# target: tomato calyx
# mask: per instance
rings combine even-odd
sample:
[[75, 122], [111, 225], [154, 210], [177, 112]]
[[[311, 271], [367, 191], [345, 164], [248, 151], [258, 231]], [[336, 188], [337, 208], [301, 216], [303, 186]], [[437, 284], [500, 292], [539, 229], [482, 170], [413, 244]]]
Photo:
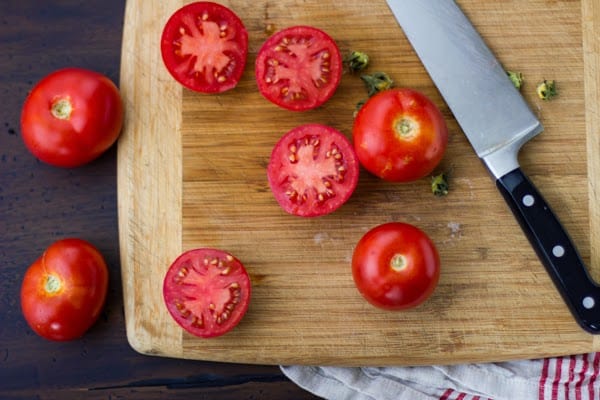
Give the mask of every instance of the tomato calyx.
[[48, 274], [45, 278], [44, 283], [44, 289], [46, 294], [51, 295], [55, 295], [60, 293], [64, 287], [63, 282], [58, 276], [52, 274]]
[[394, 129], [397, 137], [402, 140], [409, 140], [417, 136], [418, 132], [418, 123], [412, 119], [404, 116], [397, 120], [394, 124]]
[[396, 272], [398, 272], [402, 271], [408, 267], [408, 263], [407, 259], [403, 254], [397, 253], [391, 257], [389, 265], [392, 270]]
[[68, 120], [72, 114], [73, 108], [72, 101], [68, 98], [57, 98], [52, 102], [50, 110], [52, 115], [56, 118], [62, 120]]

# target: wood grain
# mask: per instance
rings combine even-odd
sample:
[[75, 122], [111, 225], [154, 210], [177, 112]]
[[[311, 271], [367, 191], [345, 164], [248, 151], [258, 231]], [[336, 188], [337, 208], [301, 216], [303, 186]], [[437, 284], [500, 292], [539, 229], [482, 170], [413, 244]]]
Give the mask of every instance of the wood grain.
[[[118, 152], [119, 222], [127, 331], [131, 345], [141, 353], [194, 359], [269, 364], [408, 365], [490, 361], [569, 354], [596, 350], [600, 343], [577, 326], [529, 244], [383, 1], [348, 0], [341, 8], [324, 1], [224, 2], [242, 18], [250, 34], [249, 62], [238, 88], [222, 95], [207, 96], [185, 90], [172, 80], [162, 65], [158, 43], [164, 20], [185, 2], [170, 0], [157, 5], [139, 0], [127, 2], [122, 59], [121, 86], [127, 109], [127, 121]], [[298, 114], [277, 108], [260, 97], [254, 81], [254, 60], [270, 23], [278, 29], [304, 23], [322, 28], [335, 38], [343, 53], [353, 49], [366, 50], [373, 60], [371, 71], [386, 70], [399, 85], [415, 88], [430, 96], [442, 110], [450, 130], [449, 148], [440, 170], [451, 171], [451, 193], [442, 199], [432, 197], [427, 179], [411, 184], [392, 184], [380, 181], [362, 170], [356, 194], [338, 212], [321, 218], [303, 219], [289, 216], [280, 209], [269, 191], [265, 169], [272, 146], [283, 133], [299, 124], [313, 122], [328, 124], [350, 135], [355, 104], [366, 95], [359, 77], [346, 74], [332, 100], [318, 110]], [[598, 10], [591, 0], [507, 2], [464, 0], [459, 2], [506, 68], [521, 71], [526, 78], [523, 94], [542, 122], [546, 131], [524, 147], [520, 159], [524, 170], [545, 195], [590, 265], [598, 265], [598, 255], [590, 249], [598, 239], [598, 190], [594, 184], [600, 162], [597, 155], [598, 38]], [[234, 331], [218, 339], [202, 340], [182, 332], [168, 315], [162, 301], [162, 278], [170, 263], [181, 251], [204, 246], [226, 249], [245, 262], [253, 282], [253, 298], [248, 314]], [[353, 286], [349, 261], [356, 241], [371, 227], [389, 221], [405, 221], [423, 228], [438, 245], [443, 264], [439, 286], [428, 302], [414, 310], [401, 313], [383, 312], [367, 304]], [[535, 83], [544, 79], [556, 79], [560, 93], [554, 101], [543, 102], [535, 97]], [[598, 267], [589, 269], [597, 277]]]

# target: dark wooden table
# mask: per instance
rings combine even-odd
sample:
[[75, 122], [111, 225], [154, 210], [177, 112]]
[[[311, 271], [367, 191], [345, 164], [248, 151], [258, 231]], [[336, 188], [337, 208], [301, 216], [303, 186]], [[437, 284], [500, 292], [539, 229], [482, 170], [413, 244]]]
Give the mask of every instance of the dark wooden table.
[[[119, 258], [116, 185], [116, 150], [115, 146], [99, 159], [86, 166], [74, 169], [62, 169], [49, 166], [35, 159], [26, 149], [22, 141], [19, 122], [22, 103], [34, 84], [47, 74], [62, 67], [75, 66], [97, 70], [119, 83], [121, 39], [125, 0], [2, 0], [0, 6], [0, 74], [2, 93], [0, 151], [0, 399], [196, 399], [312, 399], [316, 398], [288, 380], [277, 367], [203, 362], [143, 356], [131, 349], [126, 340]], [[82, 339], [63, 343], [51, 342], [34, 335], [22, 317], [19, 298], [20, 285], [25, 271], [50, 243], [63, 237], [80, 237], [96, 245], [104, 255], [110, 267], [110, 285], [107, 303], [99, 321]]]

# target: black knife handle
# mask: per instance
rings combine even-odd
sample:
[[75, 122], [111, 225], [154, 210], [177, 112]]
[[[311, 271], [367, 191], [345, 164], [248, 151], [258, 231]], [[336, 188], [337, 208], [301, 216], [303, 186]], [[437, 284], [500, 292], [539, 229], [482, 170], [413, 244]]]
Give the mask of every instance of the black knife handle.
[[498, 179], [496, 183], [498, 188], [511, 208], [522, 228], [548, 272], [573, 315], [582, 328], [591, 333], [600, 334], [600, 288], [589, 275], [586, 267], [567, 233], [554, 213], [532, 183], [519, 167]]

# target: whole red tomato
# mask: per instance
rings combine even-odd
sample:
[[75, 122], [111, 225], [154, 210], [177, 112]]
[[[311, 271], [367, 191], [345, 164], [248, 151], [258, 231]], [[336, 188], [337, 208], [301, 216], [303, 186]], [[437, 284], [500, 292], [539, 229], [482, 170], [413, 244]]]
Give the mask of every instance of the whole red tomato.
[[50, 245], [41, 256], [27, 270], [21, 286], [21, 305], [23, 314], [30, 327], [39, 335], [50, 340], [63, 341], [75, 339], [83, 335], [94, 323], [98, 318], [105, 301], [108, 285], [108, 271], [107, 266], [100, 252], [92, 244], [80, 239], [71, 238], [57, 241]]
[[442, 159], [447, 146], [448, 130], [441, 112], [431, 100], [416, 90], [399, 88], [382, 91], [368, 99], [356, 115], [353, 126], [353, 135], [354, 145], [360, 162], [368, 171], [385, 180], [397, 182], [405, 182], [419, 179], [431, 173]]
[[412, 225], [398, 222], [393, 222], [380, 225], [367, 232], [359, 241], [353, 253], [352, 264], [353, 277], [357, 288], [364, 298], [377, 307], [390, 310], [400, 310], [415, 307], [423, 302], [431, 295], [438, 283], [440, 271], [440, 259], [435, 245], [423, 231]]
[[21, 126], [22, 136], [26, 146], [37, 158], [51, 165], [62, 167], [75, 167], [88, 163], [102, 154], [118, 139], [123, 123], [123, 106], [118, 89], [110, 79], [99, 73], [81, 68], [66, 68], [51, 73], [36, 84], [24, 102], [21, 117]]

